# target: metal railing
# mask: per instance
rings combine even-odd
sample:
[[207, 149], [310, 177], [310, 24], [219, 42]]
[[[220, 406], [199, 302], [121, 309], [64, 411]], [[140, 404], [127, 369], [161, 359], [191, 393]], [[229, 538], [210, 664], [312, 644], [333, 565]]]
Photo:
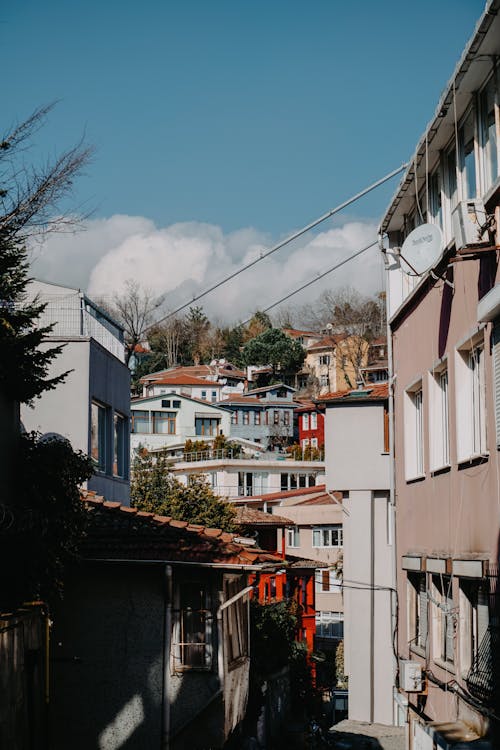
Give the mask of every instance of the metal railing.
[[91, 337], [121, 361], [125, 361], [124, 343], [110, 330], [84, 308], [77, 305], [61, 305], [50, 302], [37, 320], [37, 327], [53, 326], [50, 336], [61, 337]]

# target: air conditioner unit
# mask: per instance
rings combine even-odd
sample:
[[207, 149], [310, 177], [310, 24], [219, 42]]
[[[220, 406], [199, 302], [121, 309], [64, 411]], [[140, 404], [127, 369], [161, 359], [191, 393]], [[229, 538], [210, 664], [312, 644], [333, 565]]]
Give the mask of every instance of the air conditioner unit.
[[452, 213], [452, 228], [457, 250], [471, 246], [486, 245], [490, 244], [489, 238], [485, 231], [487, 223], [487, 215], [482, 200], [478, 199], [472, 199], [459, 202]]
[[422, 666], [418, 661], [404, 660], [400, 660], [400, 687], [406, 692], [423, 692], [423, 685]]

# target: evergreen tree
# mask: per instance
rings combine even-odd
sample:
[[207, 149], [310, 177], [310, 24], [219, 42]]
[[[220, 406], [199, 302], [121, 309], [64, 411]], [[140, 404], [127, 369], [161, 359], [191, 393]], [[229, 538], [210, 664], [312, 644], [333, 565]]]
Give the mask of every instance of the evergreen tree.
[[304, 348], [300, 344], [284, 334], [281, 330], [270, 328], [246, 343], [242, 352], [242, 360], [246, 364], [268, 365], [272, 367], [273, 375], [273, 381], [279, 372], [281, 376], [297, 373], [303, 363], [306, 355]]
[[141, 449], [133, 461], [131, 487], [131, 504], [140, 510], [153, 513], [196, 524], [230, 531], [234, 529], [235, 510], [230, 504], [214, 495], [203, 476], [193, 475], [185, 486], [169, 471], [165, 458], [161, 455], [154, 458], [147, 450]]

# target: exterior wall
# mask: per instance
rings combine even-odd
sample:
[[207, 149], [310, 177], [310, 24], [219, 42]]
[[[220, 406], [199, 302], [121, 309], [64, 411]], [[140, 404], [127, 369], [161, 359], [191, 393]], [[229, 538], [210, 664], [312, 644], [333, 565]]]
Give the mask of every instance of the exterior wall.
[[384, 402], [359, 403], [327, 404], [325, 419], [325, 458], [327, 470], [327, 488], [339, 490], [386, 490], [389, 486], [390, 456], [384, 450]]
[[[322, 447], [325, 441], [324, 432], [324, 425], [325, 417], [324, 413], [316, 410], [312, 410], [307, 412], [301, 411], [297, 416], [298, 420], [299, 438], [299, 443], [302, 447], [304, 440], [309, 440], [309, 446], [311, 443], [311, 439], [316, 438], [318, 442], [318, 447]], [[317, 428], [311, 428], [310, 426], [312, 413], [317, 414]], [[303, 418], [304, 414], [307, 414], [309, 418], [309, 428], [304, 430], [303, 423]]]
[[126, 746], [144, 748], [161, 747], [161, 731], [164, 637], [165, 595], [163, 566], [87, 564], [72, 573], [66, 582], [64, 599], [55, 607], [52, 637], [50, 724], [51, 748], [57, 750], [99, 748], [110, 750]]
[[179, 394], [183, 394], [210, 403], [214, 403], [220, 400], [221, 396], [221, 385], [208, 381], [205, 386], [181, 385], [177, 385], [171, 386], [167, 384], [151, 384], [143, 388], [143, 395], [146, 397], [152, 397], [174, 392]]
[[[401, 602], [407, 602], [407, 573], [401, 568], [401, 557], [409, 554], [421, 556], [424, 571], [427, 559], [436, 557], [444, 561], [456, 559], [488, 560], [495, 571], [498, 561], [500, 515], [498, 501], [499, 454], [496, 448], [493, 370], [491, 354], [491, 323], [479, 335], [484, 344], [486, 451], [479, 460], [459, 463], [457, 452], [457, 345], [478, 329], [477, 312], [478, 295], [484, 262], [470, 260], [454, 266], [454, 293], [440, 283], [433, 283], [418, 304], [410, 305], [408, 313], [393, 330], [394, 369], [397, 376], [395, 391], [395, 454], [401, 458], [396, 461], [396, 486], [399, 523], [397, 527], [398, 567], [398, 589]], [[437, 361], [447, 357], [449, 406], [450, 466], [434, 474], [429, 469], [429, 434], [430, 426], [429, 395], [430, 372]], [[420, 480], [407, 481], [405, 475], [404, 399], [406, 387], [422, 378], [423, 402], [423, 450], [424, 473]], [[478, 726], [478, 715], [449, 692], [436, 689], [429, 692], [426, 713], [432, 718], [462, 717]], [[399, 654], [424, 662], [416, 647], [408, 648], [409, 625], [406, 607], [400, 607]], [[464, 675], [459, 663], [460, 645], [463, 637], [460, 619], [457, 624], [454, 642], [455, 657], [458, 663], [452, 670], [458, 683], [464, 684]], [[437, 661], [431, 660], [430, 667], [438, 679], [446, 680], [450, 671]], [[451, 577], [451, 592], [454, 605], [459, 611], [459, 577]], [[437, 645], [430, 632], [428, 648], [431, 654]], [[410, 703], [415, 704], [417, 699], [410, 694]], [[426, 584], [431, 582], [427, 573]], [[496, 283], [500, 281], [497, 270]]]
[[387, 724], [393, 724], [393, 692], [395, 660], [392, 648], [392, 633], [391, 592], [382, 587], [390, 588], [394, 586], [392, 547], [388, 538], [388, 494], [365, 491], [351, 491], [344, 504], [348, 513], [344, 521], [344, 597], [346, 626], [344, 632], [345, 664], [346, 673], [349, 677], [349, 719]]
[[[336, 360], [336, 351], [333, 349], [325, 349], [323, 350], [307, 351], [305, 360], [304, 367], [309, 369], [312, 375], [318, 380], [319, 386], [319, 394], [336, 391], [342, 387], [338, 385], [338, 376]], [[330, 355], [330, 365], [320, 364], [320, 357], [326, 355]]]
[[[258, 410], [261, 416], [261, 425], [254, 425], [254, 414], [256, 410], [249, 407], [245, 408], [244, 405], [239, 404], [225, 407], [237, 413], [237, 424], [231, 423], [230, 428], [231, 437], [238, 437], [258, 442], [267, 445], [271, 438], [282, 437], [289, 438], [293, 438], [293, 408], [286, 408], [282, 405], [271, 405], [266, 407], [264, 404]], [[245, 412], [249, 413], [249, 424], [243, 424], [243, 416]], [[274, 425], [274, 411], [279, 411], [279, 423]], [[287, 415], [288, 424], [285, 424], [285, 412]]]
[[43, 434], [49, 432], [57, 433], [68, 439], [74, 449], [89, 453], [89, 392], [90, 370], [90, 339], [78, 339], [69, 341], [53, 340], [41, 345], [42, 352], [64, 343], [61, 354], [49, 365], [48, 378], [54, 377], [70, 370], [65, 380], [57, 388], [47, 391], [30, 406], [23, 404], [21, 408], [21, 419], [26, 431], [37, 431]]

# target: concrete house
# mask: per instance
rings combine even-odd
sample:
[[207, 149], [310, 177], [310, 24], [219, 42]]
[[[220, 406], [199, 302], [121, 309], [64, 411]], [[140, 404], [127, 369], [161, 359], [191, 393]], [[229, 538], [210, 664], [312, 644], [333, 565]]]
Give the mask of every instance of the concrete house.
[[221, 397], [222, 385], [214, 381], [210, 381], [182, 372], [180, 373], [168, 371], [145, 376], [140, 381], [142, 388], [142, 394], [143, 398], [161, 395], [170, 392], [181, 394], [212, 403], [216, 403]]
[[166, 389], [164, 393], [144, 398], [134, 399], [131, 404], [131, 436], [130, 441], [132, 453], [141, 445], [149, 450], [158, 450], [163, 448], [182, 447], [187, 439], [210, 442], [218, 435], [229, 436], [231, 414], [227, 409]]
[[125, 363], [123, 329], [80, 290], [39, 281], [31, 281], [27, 291], [29, 298], [36, 298], [47, 305], [38, 322], [40, 326], [55, 325], [43, 345], [45, 349], [63, 344], [62, 352], [50, 365], [48, 376], [53, 377], [69, 370], [65, 380], [54, 389], [46, 392], [30, 406], [21, 405], [21, 420], [27, 432], [34, 430], [44, 434], [56, 434], [68, 439], [73, 448], [92, 456], [96, 474], [88, 481], [88, 488], [104, 495], [107, 499], [129, 502], [129, 457], [130, 373]]
[[221, 748], [242, 722], [248, 700], [250, 656], [249, 631], [249, 575], [284, 567], [281, 559], [255, 547], [239, 543], [235, 535], [142, 512], [88, 494], [89, 528], [80, 563], [68, 572], [64, 599], [56, 606], [51, 637], [50, 747], [57, 750], [137, 748], [183, 750], [195, 748]]
[[269, 447], [287, 444], [293, 437], [293, 413], [296, 405], [293, 400], [295, 389], [290, 386], [281, 383], [250, 390], [243, 394], [231, 397], [219, 402], [219, 405], [229, 409], [232, 413], [231, 424], [231, 436], [243, 438]]
[[390, 462], [388, 432], [388, 387], [384, 384], [325, 396], [325, 442], [326, 486], [342, 492], [342, 504], [344, 608], [344, 633], [345, 667], [349, 680], [349, 719], [389, 725], [393, 723], [393, 689], [396, 666], [392, 643], [396, 612], [394, 557], [393, 512], [390, 499]]
[[[489, 1], [439, 102], [433, 119], [417, 145], [410, 167], [381, 223], [380, 232], [388, 235], [386, 257], [394, 387], [394, 438], [397, 527], [397, 579], [400, 613], [398, 630], [399, 684], [396, 699], [402, 717], [408, 716], [410, 745], [424, 749], [464, 742], [483, 748], [499, 746], [498, 568], [500, 529], [499, 501], [500, 389], [500, 277], [498, 267], [500, 236], [499, 107], [500, 1]], [[442, 236], [442, 243], [435, 243], [425, 265], [411, 276], [402, 259], [414, 240], [403, 243], [412, 230], [421, 225], [423, 237]]]

